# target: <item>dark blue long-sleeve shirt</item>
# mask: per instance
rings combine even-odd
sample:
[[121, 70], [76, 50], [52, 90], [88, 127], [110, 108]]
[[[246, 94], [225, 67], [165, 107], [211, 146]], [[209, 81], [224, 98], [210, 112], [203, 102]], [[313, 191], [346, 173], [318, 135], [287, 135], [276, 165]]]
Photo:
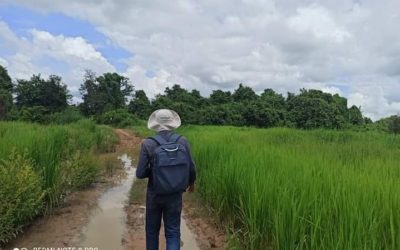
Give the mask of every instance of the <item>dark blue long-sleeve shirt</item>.
[[[155, 149], [158, 145], [155, 141], [150, 139], [146, 139], [142, 144], [136, 171], [136, 177], [140, 179], [149, 178], [148, 185], [148, 189], [152, 191], [152, 179], [151, 177], [152, 173], [151, 168], [153, 153]], [[185, 147], [190, 157], [189, 185], [191, 185], [195, 182], [196, 178], [196, 171], [195, 164], [192, 158], [190, 149], [190, 145], [185, 137], [181, 137], [178, 141], [178, 143]], [[166, 139], [168, 139], [171, 135], [172, 131], [162, 131], [157, 133]]]

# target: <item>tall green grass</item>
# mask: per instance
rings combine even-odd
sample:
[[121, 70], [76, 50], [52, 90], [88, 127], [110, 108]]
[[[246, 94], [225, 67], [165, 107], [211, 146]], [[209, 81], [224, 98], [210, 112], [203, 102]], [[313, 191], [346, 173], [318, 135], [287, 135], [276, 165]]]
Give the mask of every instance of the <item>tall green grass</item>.
[[86, 120], [82, 120], [76, 123], [61, 126], [57, 125], [46, 126], [17, 122], [0, 122], [0, 159], [7, 159], [13, 150], [21, 151], [21, 153], [26, 152], [29, 158], [32, 159], [34, 168], [41, 175], [42, 179], [43, 189], [46, 190], [47, 207], [50, 210], [57, 206], [63, 193], [62, 180], [61, 162], [70, 158], [75, 151], [88, 152], [92, 150], [97, 151], [111, 151], [114, 143], [116, 139], [109, 128], [96, 126], [92, 121]]
[[204, 198], [240, 237], [243, 249], [355, 249], [400, 249], [400, 137], [395, 135], [317, 130], [313, 131], [303, 131], [288, 129], [259, 129], [224, 127], [210, 127], [190, 126], [179, 130], [190, 139], [197, 165], [199, 191]]
[[[0, 122], [0, 173], [2, 173], [0, 187], [0, 198], [1, 202], [0, 211], [0, 244], [6, 242], [18, 233], [24, 224], [28, 223], [33, 217], [40, 213], [51, 213], [55, 207], [59, 205], [67, 193], [77, 188], [83, 187], [93, 182], [101, 169], [93, 154], [97, 153], [113, 151], [114, 145], [117, 139], [109, 127], [95, 125], [91, 120], [81, 120], [76, 123], [65, 125], [51, 125], [47, 126], [17, 122]], [[33, 186], [40, 185], [35, 192]], [[21, 197], [32, 197], [26, 200]]]

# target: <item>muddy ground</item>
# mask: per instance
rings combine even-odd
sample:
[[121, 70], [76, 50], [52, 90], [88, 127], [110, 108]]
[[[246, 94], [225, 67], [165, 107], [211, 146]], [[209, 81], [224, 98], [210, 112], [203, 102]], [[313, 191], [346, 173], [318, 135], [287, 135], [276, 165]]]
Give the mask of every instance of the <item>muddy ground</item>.
[[[106, 174], [101, 177], [98, 181], [85, 190], [75, 192], [69, 195], [63, 205], [54, 212], [54, 214], [36, 219], [29, 227], [4, 249], [12, 249], [15, 247], [24, 247], [28, 249], [33, 249], [33, 247], [73, 247], [78, 246], [81, 239], [82, 230], [88, 223], [91, 211], [96, 205], [100, 196], [108, 189], [117, 184], [121, 178], [124, 178], [124, 172], [123, 168], [117, 168], [112, 175]], [[193, 236], [195, 242], [189, 244], [196, 244], [199, 249], [224, 249], [226, 244], [226, 239], [222, 230], [214, 220], [210, 212], [202, 205], [200, 200], [196, 194], [184, 194], [184, 202], [183, 217]], [[125, 235], [121, 235], [122, 246], [126, 249], [145, 249], [144, 232], [145, 194], [146, 182], [141, 180], [135, 182], [131, 191], [128, 204], [126, 206], [125, 210], [127, 214]], [[119, 142], [116, 148], [116, 153], [99, 156], [102, 157], [111, 157], [115, 158], [123, 153], [135, 156], [138, 152], [142, 139], [135, 136], [128, 130], [116, 129], [115, 131], [119, 138]], [[165, 249], [164, 235], [160, 233], [161, 249]], [[183, 242], [183, 248], [189, 249], [185, 247]]]

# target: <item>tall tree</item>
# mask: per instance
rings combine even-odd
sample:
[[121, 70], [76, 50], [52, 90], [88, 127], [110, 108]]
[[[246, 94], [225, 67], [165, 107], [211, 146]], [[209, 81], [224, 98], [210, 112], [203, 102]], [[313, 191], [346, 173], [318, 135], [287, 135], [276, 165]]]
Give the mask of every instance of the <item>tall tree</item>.
[[284, 110], [285, 108], [285, 99], [282, 95], [275, 92], [274, 90], [270, 89], [265, 89], [263, 93], [261, 95], [261, 100], [269, 106], [269, 108], [271, 108], [279, 110]]
[[246, 121], [243, 115], [245, 107], [242, 103], [226, 103], [228, 104], [223, 104], [207, 106], [195, 112], [199, 113], [199, 124], [208, 125], [227, 125], [242, 126], [246, 125]]
[[206, 105], [207, 105], [207, 99], [201, 96], [200, 92], [198, 90], [194, 89], [189, 93], [191, 97], [192, 106], [193, 106], [197, 109], [201, 108]]
[[354, 105], [353, 106], [349, 108], [348, 113], [348, 119], [350, 123], [350, 124], [355, 125], [360, 125], [364, 124], [364, 119], [361, 112], [360, 108], [359, 108]]
[[213, 90], [213, 91], [209, 98], [211, 104], [215, 105], [222, 104], [226, 104], [232, 101], [231, 92], [229, 91], [226, 92], [221, 90]]
[[176, 84], [171, 87], [166, 88], [163, 95], [157, 95], [152, 102], [152, 109], [169, 108], [174, 110], [179, 113], [183, 122], [192, 124], [195, 123], [199, 123], [199, 115], [195, 111], [201, 108], [205, 104], [205, 100], [196, 89], [190, 92], [180, 86], [180, 85]]
[[236, 102], [249, 102], [258, 99], [258, 95], [255, 93], [253, 89], [247, 86], [243, 86], [243, 84], [239, 84], [239, 87], [236, 89], [232, 95], [233, 100]]
[[24, 107], [28, 107], [41, 106], [45, 108], [51, 112], [57, 112], [63, 110], [68, 106], [68, 102], [71, 97], [68, 90], [66, 85], [62, 82], [62, 78], [58, 76], [54, 75], [49, 76], [47, 80], [42, 78], [40, 75], [34, 75], [28, 80], [18, 80], [15, 88], [16, 100], [16, 104], [19, 108]]
[[171, 100], [174, 101], [185, 102], [189, 102], [191, 101], [191, 97], [188, 91], [177, 84], [176, 84], [171, 87], [167, 87], [164, 92], [165, 96]]
[[6, 90], [7, 91], [12, 92], [13, 86], [11, 77], [10, 77], [6, 68], [0, 65], [0, 89]]
[[137, 116], [142, 119], [146, 119], [150, 114], [151, 110], [151, 104], [144, 90], [136, 90], [133, 98], [130, 102], [128, 106], [129, 111]]
[[393, 133], [400, 134], [400, 116], [398, 115], [394, 115], [396, 116], [391, 116], [389, 120], [389, 132]]
[[84, 102], [80, 105], [82, 112], [86, 115], [95, 115], [112, 110], [121, 108], [125, 108], [127, 100], [131, 95], [133, 90], [133, 85], [130, 84], [129, 79], [116, 73], [105, 73], [102, 75], [97, 77], [92, 71], [86, 71], [83, 84], [81, 86], [80, 91]]
[[243, 115], [246, 121], [246, 125], [250, 126], [265, 127], [272, 127], [286, 124], [285, 123], [285, 115], [286, 111], [282, 109], [277, 109], [270, 106], [272, 105], [262, 100], [257, 100], [247, 104], [245, 111]]
[[0, 65], [0, 120], [4, 120], [6, 117], [8, 112], [11, 108], [13, 103], [12, 100], [12, 94], [13, 86], [11, 78], [8, 74], [7, 69]]
[[[343, 116], [344, 118], [348, 117], [349, 113], [349, 111], [347, 107], [347, 103], [348, 103], [346, 98], [342, 97], [337, 94], [334, 94], [332, 97], [332, 101], [331, 103], [337, 107], [342, 117]], [[360, 113], [361, 115], [361, 112]]]
[[346, 124], [346, 120], [341, 113], [332, 95], [328, 93], [325, 93], [319, 90], [309, 90], [301, 89], [299, 95], [288, 98], [287, 104], [289, 121], [297, 127], [309, 129], [314, 128], [343, 128]]
[[10, 109], [11, 109], [12, 105], [12, 94], [9, 92], [3, 89], [0, 89], [0, 120], [5, 120]]

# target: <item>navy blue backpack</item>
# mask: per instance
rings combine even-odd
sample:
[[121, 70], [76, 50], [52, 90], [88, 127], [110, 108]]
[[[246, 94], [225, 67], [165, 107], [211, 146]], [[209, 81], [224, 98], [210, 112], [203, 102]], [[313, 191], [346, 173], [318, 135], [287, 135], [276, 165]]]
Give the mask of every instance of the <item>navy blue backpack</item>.
[[186, 148], [178, 142], [181, 136], [173, 133], [168, 140], [159, 135], [148, 138], [156, 141], [158, 145], [155, 149], [152, 161], [152, 167], [153, 189], [156, 194], [163, 195], [176, 193], [185, 191], [189, 184], [190, 159]]

